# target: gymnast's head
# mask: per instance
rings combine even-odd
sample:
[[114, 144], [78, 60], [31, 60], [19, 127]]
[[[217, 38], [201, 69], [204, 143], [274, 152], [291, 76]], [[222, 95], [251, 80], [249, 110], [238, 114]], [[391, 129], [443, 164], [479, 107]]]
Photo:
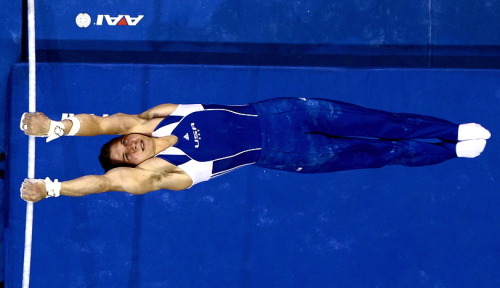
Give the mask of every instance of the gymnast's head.
[[107, 171], [113, 168], [120, 167], [135, 167], [146, 160], [155, 156], [155, 142], [151, 137], [140, 134], [130, 134], [114, 138], [102, 146], [99, 157], [99, 160], [103, 169]]

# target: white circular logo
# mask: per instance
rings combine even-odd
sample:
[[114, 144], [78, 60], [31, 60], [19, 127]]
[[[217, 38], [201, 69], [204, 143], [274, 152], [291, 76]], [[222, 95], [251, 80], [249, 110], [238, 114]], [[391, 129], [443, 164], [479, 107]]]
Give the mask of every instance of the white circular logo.
[[85, 13], [81, 13], [77, 15], [75, 21], [78, 27], [82, 28], [86, 28], [90, 26], [91, 22], [91, 18], [89, 14]]

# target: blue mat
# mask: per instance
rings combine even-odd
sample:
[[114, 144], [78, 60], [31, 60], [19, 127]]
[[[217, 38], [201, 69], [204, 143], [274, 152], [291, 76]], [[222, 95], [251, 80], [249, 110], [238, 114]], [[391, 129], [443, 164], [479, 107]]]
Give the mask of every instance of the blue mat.
[[[500, 71], [476, 70], [425, 70], [391, 69], [386, 70], [210, 66], [38, 64], [38, 110], [58, 119], [62, 113], [138, 113], [158, 103], [208, 103], [239, 104], [278, 96], [331, 98], [389, 111], [427, 114], [459, 122], [478, 122], [489, 128], [493, 135], [483, 155], [476, 159], [455, 159], [435, 166], [415, 168], [391, 167], [317, 175], [304, 175], [247, 167], [181, 192], [160, 191], [138, 197], [116, 192], [79, 198], [63, 197], [45, 200], [35, 205], [33, 256], [31, 276], [32, 287], [364, 287], [500, 287], [498, 269], [500, 226], [499, 168], [500, 152], [496, 139], [500, 129], [498, 113]], [[27, 66], [16, 64], [12, 76], [12, 113], [9, 136], [10, 154], [7, 277], [7, 287], [19, 287], [21, 282], [25, 214], [25, 204], [19, 197], [19, 186], [27, 171], [27, 138], [18, 128], [19, 117], [27, 108]], [[99, 136], [86, 138], [66, 137], [47, 144], [41, 139], [37, 140], [36, 178], [49, 177], [65, 180], [87, 174], [101, 173], [96, 156], [100, 145], [110, 137]]]
[[[20, 17], [22, 1], [3, 1], [0, 4], [0, 19], [2, 19], [2, 29], [0, 29], [0, 119], [0, 152], [5, 152], [9, 149], [6, 144], [6, 128], [8, 120], [7, 111], [7, 95], [11, 94], [8, 86], [9, 80], [9, 76], [11, 64], [19, 60], [21, 49], [21, 36], [22, 18]], [[3, 228], [5, 223], [7, 207], [5, 203], [5, 187], [3, 179], [0, 179], [0, 260], [0, 282], [4, 280], [5, 263], [4, 246], [4, 237]], [[0, 170], [5, 170], [5, 163], [0, 160]]]

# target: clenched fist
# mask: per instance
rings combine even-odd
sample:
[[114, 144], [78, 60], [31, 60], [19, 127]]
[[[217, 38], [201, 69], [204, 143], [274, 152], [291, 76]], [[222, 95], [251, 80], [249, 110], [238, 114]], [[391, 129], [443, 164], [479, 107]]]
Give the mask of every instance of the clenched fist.
[[21, 194], [21, 198], [26, 201], [33, 202], [37, 202], [43, 199], [47, 198], [46, 185], [44, 181], [45, 180], [37, 179], [25, 179], [21, 186], [20, 190]]
[[51, 119], [47, 117], [44, 113], [40, 112], [36, 112], [32, 113], [24, 113], [21, 118], [20, 124], [20, 128], [26, 135], [37, 136], [46, 136], [49, 131], [51, 123]]

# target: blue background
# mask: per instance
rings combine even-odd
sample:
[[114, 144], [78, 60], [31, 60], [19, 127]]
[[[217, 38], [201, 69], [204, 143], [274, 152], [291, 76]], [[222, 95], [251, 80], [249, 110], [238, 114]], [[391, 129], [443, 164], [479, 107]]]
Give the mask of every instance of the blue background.
[[[394, 167], [316, 175], [304, 175], [247, 167], [181, 192], [160, 191], [141, 196], [113, 193], [76, 198], [47, 199], [35, 205], [35, 223], [32, 276], [34, 287], [49, 285], [56, 287], [437, 287], [494, 287], [498, 285], [499, 221], [498, 171], [499, 149], [493, 136], [485, 152], [477, 159], [454, 159], [439, 165], [418, 168]], [[500, 103], [499, 72], [484, 70], [350, 70], [330, 68], [301, 68], [201, 66], [39, 64], [38, 109], [57, 119], [61, 113], [137, 113], [163, 102], [239, 104], [276, 96], [333, 98], [384, 110], [423, 113], [445, 118], [458, 123], [476, 121], [491, 129], [494, 136], [500, 128], [493, 107]], [[65, 137], [47, 144], [38, 138], [36, 178], [48, 177], [66, 180], [86, 174], [99, 174], [97, 151], [108, 136], [86, 137]], [[14, 128], [11, 132], [11, 153], [20, 158], [10, 167], [10, 171], [22, 171], [11, 176], [13, 196], [10, 200], [9, 277], [13, 284], [19, 282], [23, 245], [24, 202], [17, 197], [16, 188], [25, 176], [27, 137]], [[18, 99], [11, 107], [15, 127], [25, 104], [27, 68], [24, 64], [14, 69], [13, 93]]]
[[[458, 122], [479, 122], [494, 134], [482, 156], [476, 159], [455, 159], [435, 166], [415, 168], [395, 167], [317, 175], [304, 175], [247, 167], [181, 192], [161, 191], [138, 197], [116, 192], [79, 198], [48, 199], [35, 205], [34, 239], [31, 287], [495, 287], [500, 287], [500, 255], [498, 146], [500, 87], [500, 0], [471, 1], [430, 0], [424, 1], [355, 0], [245, 1], [238, 0], [154, 1], [83, 1], [37, 0], [38, 109], [56, 120], [64, 113], [138, 113], [163, 102], [239, 104], [279, 96], [332, 98], [383, 110], [427, 114]], [[0, 13], [4, 27], [0, 32], [0, 117], [0, 148], [8, 154], [7, 162], [0, 162], [0, 169], [7, 169], [0, 201], [4, 218], [5, 258], [0, 280], [5, 279], [7, 288], [21, 286], [25, 214], [25, 204], [18, 196], [18, 188], [27, 171], [27, 138], [18, 128], [19, 117], [27, 108], [26, 24], [24, 3], [6, 0], [0, 4]], [[66, 180], [86, 174], [100, 174], [96, 153], [108, 136], [84, 138], [66, 137], [47, 144], [37, 138], [36, 176]], [[79, 28], [75, 23], [76, 14], [86, 12], [95, 20], [98, 14], [145, 16], [137, 26]]]
[[[72, 62], [107, 62], [209, 64], [254, 65], [381, 67], [413, 67], [500, 68], [500, 52], [498, 48], [500, 41], [500, 0], [476, 1], [469, 0], [461, 1], [439, 0], [417, 1], [369, 0], [344, 1], [336, 0], [265, 1], [217, 0], [173, 1], [161, 0], [141, 2], [129, 1], [46, 1], [38, 1], [38, 39], [39, 61]], [[99, 14], [115, 16], [122, 14], [133, 16], [145, 15], [136, 27], [97, 26], [93, 24], [83, 29], [75, 25], [75, 16], [80, 13], [89, 13], [94, 24]]]

